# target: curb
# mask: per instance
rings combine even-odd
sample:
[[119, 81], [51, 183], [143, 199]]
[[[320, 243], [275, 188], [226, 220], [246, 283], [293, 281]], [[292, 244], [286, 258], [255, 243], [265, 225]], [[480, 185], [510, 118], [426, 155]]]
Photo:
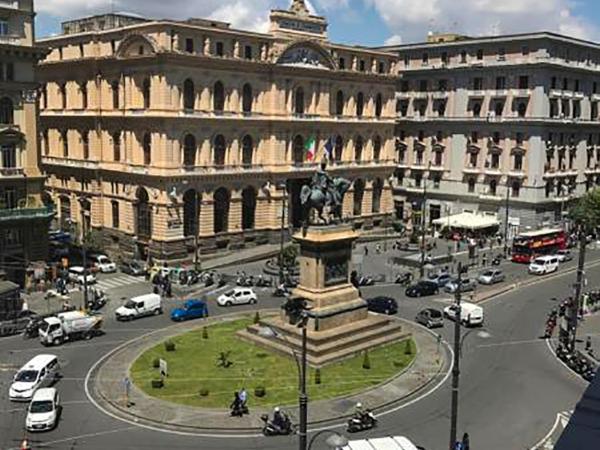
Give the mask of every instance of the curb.
[[[255, 432], [261, 429], [257, 427], [247, 428], [222, 428], [185, 425], [178, 425], [138, 415], [132, 412], [113, 400], [107, 398], [92, 384], [92, 391], [95, 397], [99, 397], [103, 405], [102, 407], [94, 401], [88, 389], [89, 382], [92, 378], [92, 374], [96, 374], [102, 367], [106, 360], [133, 342], [142, 340], [157, 332], [166, 330], [164, 329], [150, 332], [122, 344], [104, 355], [89, 371], [85, 381], [85, 387], [86, 393], [91, 402], [104, 413], [112, 414], [123, 420], [131, 419], [138, 425], [149, 424], [164, 427], [163, 431], [173, 431], [177, 432], [181, 430], [198, 431], [208, 433], [217, 433], [223, 437], [241, 437], [241, 433]], [[416, 388], [402, 396], [376, 406], [371, 409], [385, 414], [386, 409], [403, 402], [412, 397], [424, 391], [439, 378], [441, 374], [448, 372], [452, 368], [451, 352], [446, 341], [442, 341], [444, 350], [443, 355], [440, 351], [440, 358], [444, 358], [443, 363], [438, 366], [436, 372]], [[358, 396], [382, 387], [405, 374], [417, 362], [415, 357], [409, 365], [400, 372], [377, 385], [361, 391], [332, 399], [338, 401]], [[308, 425], [323, 425], [345, 419], [352, 415], [341, 414], [336, 416], [308, 422]], [[247, 317], [249, 312], [240, 312], [217, 317], [227, 320], [234, 320], [239, 317]], [[433, 337], [438, 337], [434, 332], [405, 319], [397, 318], [395, 319], [407, 323], [428, 333]], [[272, 308], [259, 311], [265, 314], [277, 312], [277, 309]], [[227, 410], [223, 409], [223, 414], [227, 415]], [[184, 332], [192, 331], [195, 326]], [[419, 350], [416, 341], [417, 355]], [[322, 399], [317, 401], [327, 401], [327, 399]], [[221, 321], [216, 319], [215, 323]]]

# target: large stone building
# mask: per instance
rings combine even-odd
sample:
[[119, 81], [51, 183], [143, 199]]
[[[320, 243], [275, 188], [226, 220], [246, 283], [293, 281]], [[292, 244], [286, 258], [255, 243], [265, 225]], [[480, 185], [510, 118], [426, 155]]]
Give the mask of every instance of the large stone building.
[[34, 70], [37, 63], [44, 55], [44, 50], [34, 46], [33, 0], [0, 0], [0, 219], [0, 271], [4, 272], [13, 280], [23, 283], [26, 269], [31, 262], [45, 260], [48, 253], [47, 237], [49, 222], [52, 216], [52, 210], [43, 206], [41, 199], [44, 182], [39, 166], [38, 134], [37, 127], [37, 85], [35, 81]]
[[[395, 169], [394, 152], [396, 56], [392, 53], [328, 42], [326, 19], [310, 15], [303, 1], [294, 0], [289, 10], [272, 10], [270, 32], [260, 33], [232, 29], [227, 23], [200, 19], [155, 21], [113, 14], [66, 22], [61, 35], [40, 41], [52, 50], [38, 69], [44, 84], [41, 102], [43, 161], [49, 176], [47, 186], [63, 222], [69, 219], [105, 232], [106, 241], [126, 255], [172, 261], [193, 259], [197, 242], [200, 253], [258, 244], [278, 239], [284, 202], [286, 223], [298, 227], [302, 213], [298, 193], [324, 155], [324, 146], [330, 138], [334, 148], [330, 168], [332, 174], [348, 177], [354, 182], [344, 201], [344, 214], [364, 229], [382, 224], [393, 208], [390, 178]], [[306, 143], [316, 138], [316, 161], [306, 161]]]
[[547, 224], [560, 220], [570, 201], [600, 183], [600, 125], [599, 118], [600, 84], [600, 45], [551, 33], [528, 34], [475, 38], [452, 35], [430, 35], [428, 42], [387, 47], [385, 51], [394, 51], [399, 57], [399, 70], [403, 75], [398, 81], [397, 104], [397, 183], [395, 197], [398, 215], [407, 219], [421, 219], [411, 211], [421, 209], [426, 187], [426, 221], [466, 210], [495, 214], [504, 222], [508, 204], [510, 231]]

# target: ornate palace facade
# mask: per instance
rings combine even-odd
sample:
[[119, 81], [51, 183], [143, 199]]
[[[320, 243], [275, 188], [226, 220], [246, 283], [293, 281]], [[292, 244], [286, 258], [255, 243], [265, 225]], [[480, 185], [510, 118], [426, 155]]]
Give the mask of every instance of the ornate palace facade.
[[[272, 10], [269, 34], [233, 30], [227, 23], [198, 19], [183, 21], [154, 21], [119, 15], [100, 16], [63, 23], [63, 34], [41, 41], [52, 49], [38, 70], [44, 83], [41, 97], [42, 119], [42, 158], [49, 176], [47, 188], [63, 222], [69, 219], [104, 232], [107, 242], [126, 255], [173, 261], [190, 260], [198, 245], [200, 253], [265, 243], [278, 238], [284, 213], [285, 227], [299, 225], [302, 212], [298, 193], [324, 155], [326, 141], [333, 147], [329, 168], [333, 174], [347, 177], [354, 182], [344, 201], [344, 215], [364, 229], [380, 225], [393, 210], [390, 178], [395, 168], [394, 151], [396, 56], [387, 52], [333, 44], [327, 39], [325, 18], [309, 15], [303, 1], [295, 0], [289, 10]], [[306, 142], [316, 139], [316, 159], [307, 161]]]
[[52, 209], [44, 207], [41, 201], [44, 183], [39, 164], [37, 120], [38, 120], [36, 95], [38, 86], [34, 76], [36, 63], [44, 56], [44, 49], [34, 46], [33, 4], [31, 0], [0, 1], [0, 212], [0, 272], [5, 272], [11, 280], [24, 284], [26, 267], [32, 262], [46, 260], [48, 253], [48, 226], [53, 213]]

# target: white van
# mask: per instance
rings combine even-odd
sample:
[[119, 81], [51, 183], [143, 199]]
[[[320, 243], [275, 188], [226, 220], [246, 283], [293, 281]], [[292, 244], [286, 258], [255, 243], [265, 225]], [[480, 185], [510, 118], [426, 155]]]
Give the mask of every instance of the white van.
[[130, 320], [141, 317], [151, 315], [157, 315], [162, 313], [161, 298], [159, 294], [153, 293], [131, 298], [123, 306], [119, 307], [115, 312], [117, 320]]
[[32, 359], [19, 370], [15, 376], [9, 390], [9, 397], [11, 401], [29, 401], [38, 388], [51, 385], [56, 381], [59, 375], [59, 369], [58, 358], [54, 355], [43, 354], [36, 356]]
[[548, 255], [546, 256], [540, 256], [535, 258], [530, 264], [528, 268], [529, 273], [539, 275], [545, 274], [553, 272], [557, 270], [559, 266], [559, 258], [555, 255]]
[[[461, 302], [461, 323], [467, 326], [473, 326], [482, 325], [484, 321], [484, 315], [483, 308], [477, 305], [471, 303], [465, 302]], [[444, 315], [450, 319], [455, 320], [457, 307], [456, 304], [453, 304], [444, 308]]]
[[36, 391], [29, 406], [26, 418], [26, 429], [31, 432], [40, 431], [47, 431], [55, 428], [58, 420], [60, 408], [60, 400], [58, 392], [55, 388], [41, 388]]
[[405, 437], [401, 436], [389, 436], [391, 437], [373, 438], [349, 441], [344, 447], [337, 447], [338, 450], [417, 450], [421, 447], [418, 447]]

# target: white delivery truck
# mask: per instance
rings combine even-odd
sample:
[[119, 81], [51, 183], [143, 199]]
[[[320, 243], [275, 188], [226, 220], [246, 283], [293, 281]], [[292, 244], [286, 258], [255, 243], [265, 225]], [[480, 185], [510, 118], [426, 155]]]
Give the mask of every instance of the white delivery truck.
[[94, 336], [100, 334], [103, 320], [102, 316], [96, 315], [92, 316], [80, 311], [61, 312], [54, 316], [48, 317], [43, 320], [39, 328], [39, 334], [40, 342], [45, 345], [58, 345], [67, 340], [86, 339], [90, 339]]
[[157, 315], [162, 313], [161, 296], [157, 294], [152, 293], [136, 297], [133, 297], [115, 311], [116, 319], [119, 320], [130, 320], [141, 317], [152, 315]]
[[389, 436], [391, 437], [373, 438], [359, 440], [349, 441], [348, 444], [342, 447], [338, 447], [338, 450], [420, 450], [422, 447], [417, 446], [405, 437], [401, 436]]

